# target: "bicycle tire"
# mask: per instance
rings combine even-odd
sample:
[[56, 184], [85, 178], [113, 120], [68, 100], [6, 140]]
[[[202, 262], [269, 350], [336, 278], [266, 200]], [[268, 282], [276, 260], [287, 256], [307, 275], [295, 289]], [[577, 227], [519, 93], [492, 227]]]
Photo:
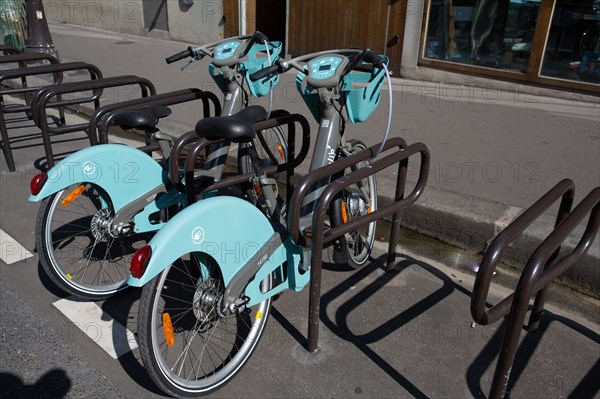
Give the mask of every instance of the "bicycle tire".
[[[339, 226], [345, 223], [344, 218], [347, 222], [367, 213], [374, 212], [377, 208], [377, 184], [375, 174], [359, 182], [367, 188], [368, 202], [361, 193], [358, 184], [352, 185], [341, 193], [339, 197], [334, 200], [329, 210], [330, 221], [333, 227]], [[363, 228], [352, 231], [339, 238], [334, 246], [333, 253], [333, 261], [338, 264], [344, 264], [353, 269], [358, 269], [364, 266], [368, 260], [374, 245], [376, 230], [376, 220]], [[368, 149], [364, 143], [356, 139], [347, 140], [351, 147], [350, 154]], [[371, 161], [365, 161], [350, 169], [354, 170], [368, 165]], [[341, 151], [339, 156], [345, 156]], [[347, 169], [344, 174], [348, 173]]]
[[[125, 237], [111, 237], [99, 226], [114, 215], [111, 199], [103, 189], [91, 183], [77, 183], [44, 199], [39, 208], [35, 230], [36, 244], [42, 269], [54, 284], [67, 293], [91, 300], [102, 300], [128, 287], [126, 283], [129, 273], [129, 265], [131, 257], [139, 247], [144, 246], [149, 239], [150, 234], [135, 234]], [[83, 191], [70, 203], [65, 199], [79, 187], [84, 187]]]
[[[262, 132], [257, 132], [257, 134], [262, 134], [268, 147], [267, 149], [257, 137], [253, 142], [259, 157], [262, 161], [262, 168], [285, 163], [287, 159], [287, 140], [284, 132], [280, 125]], [[238, 167], [243, 174], [254, 172], [253, 166], [249, 156], [245, 154], [241, 154]]]
[[[138, 320], [138, 342], [144, 367], [158, 387], [171, 396], [184, 398], [205, 395], [223, 386], [244, 366], [257, 345], [264, 331], [271, 305], [271, 297], [246, 312], [227, 317], [220, 316], [216, 309], [218, 302], [213, 300], [214, 304], [201, 300], [224, 290], [223, 283], [218, 273], [202, 278], [198, 267], [190, 267], [197, 254], [186, 254], [144, 286], [141, 297]], [[172, 330], [172, 340], [169, 345], [169, 335]], [[167, 327], [170, 322], [171, 328]]]

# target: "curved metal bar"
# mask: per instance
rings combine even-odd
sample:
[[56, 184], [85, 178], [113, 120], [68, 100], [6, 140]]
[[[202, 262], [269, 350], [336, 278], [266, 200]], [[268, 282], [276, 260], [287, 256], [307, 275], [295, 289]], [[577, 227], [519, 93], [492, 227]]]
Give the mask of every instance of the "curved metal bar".
[[[156, 92], [154, 85], [147, 79], [140, 77], [131, 75], [98, 79], [88, 81], [76, 82], [53, 86], [44, 89], [42, 93], [38, 93], [35, 103], [32, 103], [32, 109], [36, 107], [38, 121], [38, 125], [42, 131], [42, 135], [48, 166], [50, 167], [54, 166], [54, 159], [51, 146], [50, 135], [53, 133], [58, 134], [79, 131], [85, 131], [88, 127], [88, 122], [75, 125], [51, 129], [49, 128], [46, 112], [47, 108], [52, 108], [69, 104], [80, 104], [94, 101], [94, 108], [99, 108], [99, 99], [104, 89], [114, 87], [133, 85], [139, 85], [142, 92], [141, 94], [144, 98], [149, 94], [153, 96]], [[80, 99], [72, 100], [58, 101], [48, 104], [52, 97], [58, 97], [63, 94], [86, 91], [90, 90], [94, 92], [92, 96]], [[97, 145], [97, 137], [94, 135], [89, 135], [90, 145]]]
[[[389, 140], [389, 148], [398, 147], [397, 151], [372, 163], [369, 167], [364, 167], [343, 176], [326, 186], [317, 203], [316, 209], [313, 215], [313, 224], [311, 252], [311, 279], [310, 286], [308, 333], [307, 348], [308, 352], [314, 352], [318, 346], [318, 337], [320, 305], [320, 291], [322, 268], [322, 254], [324, 243], [335, 239], [350, 231], [390, 214], [394, 214], [394, 219], [398, 219], [398, 213], [415, 202], [423, 192], [428, 178], [430, 160], [429, 149], [422, 143], [416, 143], [406, 148], [402, 147], [404, 140]], [[400, 164], [400, 168], [407, 169], [407, 158], [418, 153], [422, 156], [418, 179], [414, 189], [408, 197], [403, 199], [404, 187], [398, 187], [405, 184], [405, 173], [398, 173], [395, 201], [369, 214], [360, 217], [344, 225], [330, 229], [325, 239], [324, 220], [330, 204], [339, 192], [351, 185], [395, 164]], [[343, 171], [354, 156], [366, 153], [362, 158], [369, 159], [369, 155], [380, 148], [379, 144], [345, 159], [339, 160], [321, 169]], [[387, 271], [393, 269], [397, 233], [389, 242]], [[302, 202], [299, 196], [295, 201], [291, 213], [299, 215], [298, 204]], [[304, 184], [298, 189], [304, 189]], [[297, 228], [292, 233], [299, 232]], [[312, 180], [306, 179], [307, 183]]]
[[186, 145], [196, 140], [200, 139], [194, 130], [193, 130], [186, 133], [181, 136], [174, 142], [169, 158], [169, 176], [171, 181], [180, 192], [184, 193], [184, 187], [180, 183], [180, 178], [179, 171], [178, 160], [185, 146]]
[[219, 100], [215, 94], [195, 88], [185, 89], [146, 97], [103, 106], [96, 111], [90, 120], [89, 125], [90, 134], [97, 134], [99, 143], [108, 143], [108, 130], [114, 118], [114, 111], [126, 109], [137, 110], [146, 109], [155, 105], [163, 105], [168, 106], [196, 100], [202, 100], [203, 118], [211, 117], [211, 112], [210, 103], [212, 103], [215, 117], [221, 115], [221, 108]]
[[514, 240], [543, 213], [560, 198], [562, 198], [556, 224], [560, 223], [569, 213], [572, 205], [574, 194], [574, 183], [569, 179], [565, 179], [560, 182], [517, 218], [493, 240], [486, 251], [482, 260], [475, 280], [471, 302], [471, 314], [475, 322], [485, 325], [495, 322], [509, 312], [512, 301], [512, 294], [505, 298], [490, 309], [486, 311], [486, 303], [493, 273], [501, 256], [510, 243]]
[[[306, 196], [311, 186], [318, 181], [329, 177], [363, 161], [370, 159], [375, 152], [380, 147], [377, 145], [364, 150], [345, 158], [339, 159], [331, 164], [315, 170], [304, 176], [297, 185], [291, 198], [288, 213], [288, 229], [294, 241], [300, 245], [307, 246], [306, 242], [299, 229], [300, 211], [304, 197]], [[398, 137], [394, 137], [389, 139], [383, 149], [385, 151], [396, 147], [400, 149], [407, 147], [406, 141]]]
[[[539, 293], [547, 289], [547, 285], [555, 278], [565, 272], [584, 256], [591, 246], [600, 228], [600, 187], [597, 187], [588, 194], [536, 249], [530, 258], [522, 273], [514, 293], [514, 298], [511, 302], [501, 348], [490, 390], [489, 398], [500, 398], [504, 396], [519, 343], [520, 333], [523, 327], [530, 300], [537, 293], [529, 325], [537, 326], [543, 306], [544, 295], [540, 297]], [[588, 214], [590, 214], [584, 233], [573, 251], [565, 255], [557, 261], [552, 260], [556, 255], [562, 244], [569, 235], [583, 220]]]
[[341, 226], [331, 228], [328, 232], [327, 237], [323, 237], [323, 244], [331, 241], [351, 231], [356, 230], [359, 226], [368, 224], [383, 217], [388, 214], [397, 212], [415, 203], [424, 191], [429, 170], [430, 160], [430, 156], [428, 148], [422, 143], [417, 143], [374, 162], [370, 167], [361, 168], [337, 179], [326, 186], [319, 199], [316, 210], [313, 217], [314, 222], [312, 226], [320, 226], [323, 224], [331, 202], [334, 200], [335, 196], [346, 188], [380, 171], [409, 158], [410, 156], [420, 153], [422, 158], [420, 166], [418, 181], [410, 195], [403, 199], [396, 199], [396, 201], [351, 221]]
[[[27, 77], [50, 73], [53, 74], [53, 81], [41, 90], [63, 82], [63, 72], [78, 70], [87, 70], [90, 75], [90, 79], [96, 79], [103, 76], [95, 65], [80, 62], [60, 64], [55, 58], [49, 56], [40, 58], [47, 59], [52, 63], [50, 65], [36, 66], [0, 71], [0, 82], [7, 79], [21, 78], [22, 83], [22, 87], [17, 89], [6, 89], [0, 90], [0, 96], [4, 94], [16, 94], [23, 93], [28, 94], [35, 93], [30, 99], [26, 99], [26, 104], [9, 108], [5, 107], [0, 103], [0, 131], [3, 143], [3, 151], [10, 171], [14, 171], [15, 167], [9, 138], [3, 115], [3, 113], [25, 112], [38, 126], [39, 117], [36, 106], [40, 87], [27, 87]], [[27, 55], [21, 54], [18, 56], [9, 56], [1, 58], [28, 60], [41, 59], [32, 55]], [[57, 104], [59, 108], [60, 125], [62, 126], [65, 121], [63, 108], [59, 104], [61, 99], [59, 95]], [[49, 141], [44, 136], [44, 145], [47, 152]]]
[[[126, 75], [107, 78], [91, 76], [91, 80], [66, 83], [44, 87], [34, 94], [32, 101], [32, 111], [36, 124], [41, 127], [42, 119], [46, 118], [46, 108], [53, 108], [71, 105], [77, 105], [89, 102], [95, 102], [95, 108], [99, 108], [99, 99], [102, 94], [102, 88], [113, 87], [130, 84], [139, 84], [143, 89], [144, 94], [148, 88], [154, 86], [144, 78], [140, 78], [134, 75]], [[50, 103], [50, 99], [54, 97], [60, 98], [61, 94], [66, 94], [86, 91], [91, 89], [93, 92], [92, 96], [79, 98], [68, 100], [58, 100]], [[148, 82], [152, 86], [146, 86]], [[145, 79], [141, 82], [139, 79]]]
[[190, 150], [187, 155], [185, 163], [185, 189], [187, 198], [188, 206], [196, 202], [195, 193], [195, 178], [194, 174], [195, 170], [195, 163], [200, 153], [211, 145], [219, 142], [223, 140], [208, 140], [205, 138], [199, 138], [199, 140]]

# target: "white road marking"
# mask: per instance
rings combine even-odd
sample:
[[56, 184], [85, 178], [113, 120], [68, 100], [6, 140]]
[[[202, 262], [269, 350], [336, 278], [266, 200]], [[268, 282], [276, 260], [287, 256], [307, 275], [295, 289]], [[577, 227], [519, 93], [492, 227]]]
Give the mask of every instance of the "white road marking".
[[1, 229], [0, 230], [0, 258], [8, 265], [24, 260], [33, 256], [33, 254], [20, 244], [13, 238]]
[[92, 302], [81, 300], [74, 297], [69, 297], [58, 301], [52, 304], [68, 318], [85, 334], [95, 342], [114, 359], [115, 359], [129, 352], [137, 347], [137, 343], [132, 332], [103, 311], [99, 306]]

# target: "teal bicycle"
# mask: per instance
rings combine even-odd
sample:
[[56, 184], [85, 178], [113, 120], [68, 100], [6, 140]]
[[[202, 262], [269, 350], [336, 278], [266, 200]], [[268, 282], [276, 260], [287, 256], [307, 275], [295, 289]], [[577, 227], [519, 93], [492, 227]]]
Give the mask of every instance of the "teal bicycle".
[[[103, 299], [127, 287], [128, 268], [133, 253], [147, 242], [155, 231], [159, 230], [176, 210], [187, 205], [185, 184], [174, 184], [184, 172], [178, 162], [178, 154], [170, 156], [171, 152], [201, 138], [193, 132], [184, 135], [174, 141], [156, 128], [159, 119], [170, 115], [170, 110], [164, 106], [142, 111], [125, 111], [114, 118], [117, 124], [127, 127], [134, 127], [158, 143], [162, 160], [158, 162], [146, 153], [137, 149], [117, 144], [98, 145], [81, 150], [67, 157], [46, 173], [39, 174], [32, 179], [30, 201], [41, 202], [35, 230], [36, 243], [42, 268], [54, 283], [67, 293], [92, 300]], [[235, 115], [252, 123], [265, 119], [269, 113], [260, 107], [248, 105], [249, 97], [268, 95], [279, 81], [273, 79], [266, 84], [249, 81], [249, 74], [271, 64], [281, 51], [281, 42], [270, 43], [263, 34], [257, 32], [253, 35], [233, 37], [199, 47], [191, 47], [166, 59], [168, 64], [188, 57], [193, 62], [208, 57], [212, 59], [208, 69], [223, 92], [222, 115]], [[251, 168], [247, 148], [255, 146], [265, 164], [285, 163], [286, 144], [284, 131], [278, 130], [264, 134], [264, 139], [244, 143], [238, 147], [238, 164], [241, 172], [246, 174]], [[202, 177], [216, 181], [221, 179], [231, 141], [218, 141], [208, 149], [203, 168], [196, 173]]]
[[[248, 360], [264, 331], [273, 296], [285, 290], [301, 291], [310, 280], [310, 252], [293, 240], [288, 227], [297, 225], [303, 237], [311, 237], [315, 199], [329, 182], [324, 180], [314, 186], [304, 202], [300, 223], [286, 219], [286, 209], [278, 198], [277, 186], [264, 175], [262, 163], [253, 147], [249, 152], [255, 173], [252, 183], [260, 202], [258, 207], [238, 198], [226, 196], [205, 199], [185, 209], [166, 224], [145, 247], [138, 250], [132, 259], [129, 285], [143, 287], [138, 316], [138, 343], [145, 368], [155, 383], [167, 394], [178, 397], [194, 397], [214, 391], [230, 380]], [[306, 55], [290, 60], [280, 59], [272, 66], [253, 74], [252, 79], [265, 81], [292, 68], [298, 69], [298, 88], [320, 124], [310, 170], [316, 170], [365, 149], [364, 143], [344, 139], [343, 107], [352, 122], [363, 122], [379, 104], [381, 87], [386, 75], [387, 59], [370, 51], [350, 50], [332, 50]], [[371, 175], [344, 192], [330, 212], [330, 223], [346, 223], [352, 218], [375, 211], [377, 204], [376, 180]], [[200, 134], [209, 128], [213, 137], [242, 143], [251, 141], [257, 133], [252, 125], [232, 118], [207, 118], [195, 127]], [[338, 249], [357, 266], [364, 265], [373, 246], [374, 226], [372, 221], [366, 230], [349, 233], [346, 243], [338, 243]], [[373, 66], [370, 72], [353, 71], [363, 63]], [[369, 167], [367, 161], [353, 166], [353, 170]]]

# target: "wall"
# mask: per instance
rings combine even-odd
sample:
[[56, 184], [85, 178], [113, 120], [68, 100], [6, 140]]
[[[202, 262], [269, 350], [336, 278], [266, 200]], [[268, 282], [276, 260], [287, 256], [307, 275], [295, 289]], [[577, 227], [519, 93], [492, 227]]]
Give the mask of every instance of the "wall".
[[51, 22], [67, 23], [80, 25], [119, 32], [140, 35], [146, 35], [144, 25], [141, 0], [43, 0], [47, 20]]
[[149, 36], [200, 44], [218, 40], [223, 37], [223, 0], [195, 0], [191, 6], [185, 6], [182, 0], [167, 0], [167, 8], [169, 32], [156, 30], [149, 32], [144, 27], [143, 1], [160, 1], [158, 0], [43, 0], [47, 19], [52, 22], [75, 24], [118, 32], [144, 36]]
[[195, 0], [191, 6], [185, 6], [182, 1], [168, 0], [169, 32], [171, 39], [196, 44], [204, 44], [222, 39], [224, 32], [224, 23], [223, 18], [224, 12], [222, 0]]

